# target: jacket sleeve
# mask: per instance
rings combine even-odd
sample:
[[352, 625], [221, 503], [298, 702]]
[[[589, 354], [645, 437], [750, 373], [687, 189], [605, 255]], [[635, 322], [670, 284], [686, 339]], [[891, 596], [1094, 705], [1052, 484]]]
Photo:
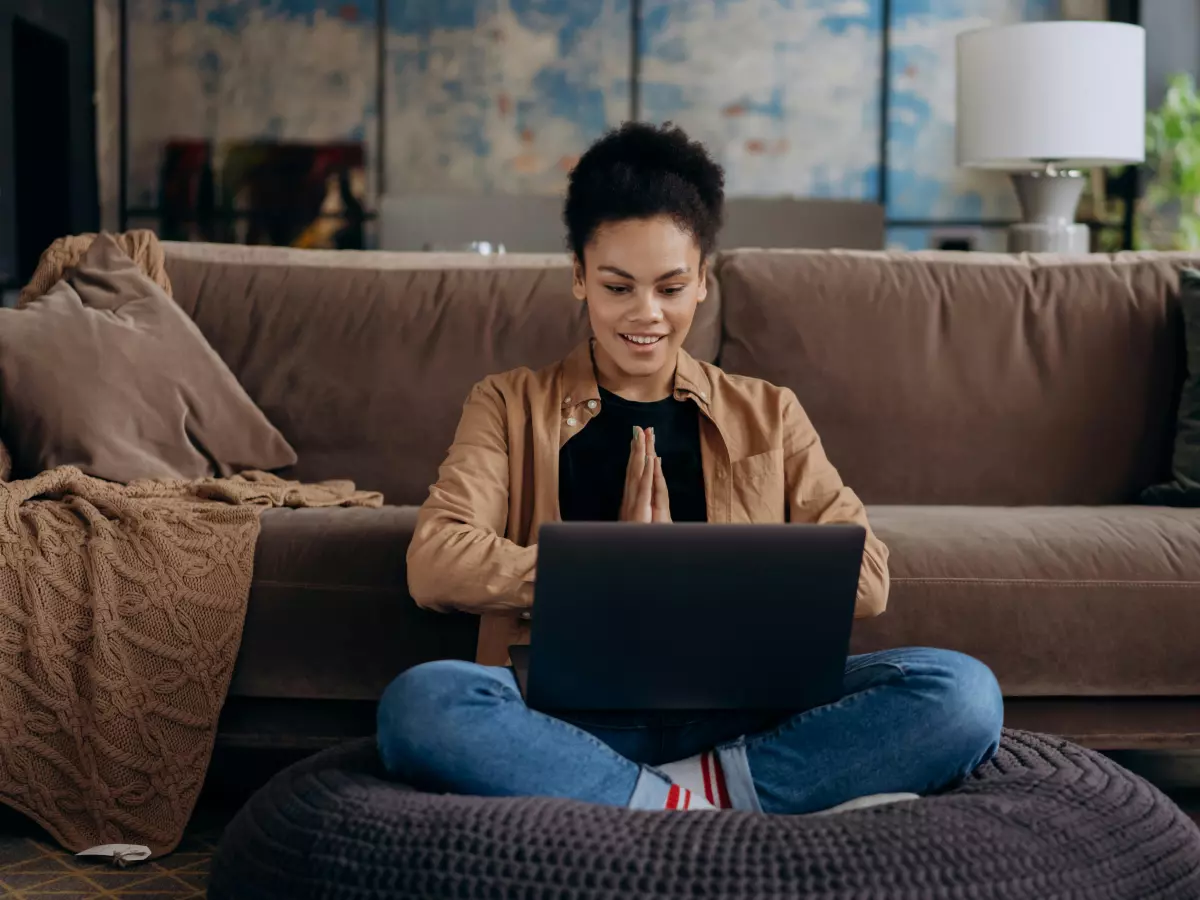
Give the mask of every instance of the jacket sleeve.
[[868, 522], [864, 506], [855, 493], [843, 484], [838, 473], [826, 456], [818, 435], [792, 391], [785, 391], [783, 412], [784, 428], [783, 437], [784, 459], [789, 521], [803, 523], [852, 523], [862, 525], [866, 530], [866, 541], [856, 598], [856, 618], [877, 616], [885, 610], [889, 590], [888, 549], [874, 534]]
[[532, 604], [537, 546], [523, 547], [503, 537], [506, 528], [509, 504], [509, 459], [504, 397], [486, 380], [475, 386], [467, 399], [452, 445], [422, 508], [407, 553], [407, 575], [410, 594], [419, 606], [435, 610], [486, 613], [529, 609]]

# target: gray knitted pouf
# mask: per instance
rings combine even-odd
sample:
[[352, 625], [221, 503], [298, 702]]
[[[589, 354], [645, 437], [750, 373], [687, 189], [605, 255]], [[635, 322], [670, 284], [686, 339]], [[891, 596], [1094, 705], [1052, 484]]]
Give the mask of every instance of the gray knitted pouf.
[[955, 790], [911, 802], [822, 817], [788, 817], [734, 812], [644, 813], [551, 799], [488, 799], [425, 794], [383, 779], [370, 741], [324, 752], [279, 774], [252, 799], [227, 828], [214, 861], [209, 896], [213, 900], [306, 900], [310, 898], [498, 898], [584, 900], [642, 898], [821, 898], [825, 900], [1006, 900], [1200, 898], [1200, 829], [1157, 789], [1100, 755], [1059, 739], [1008, 730], [997, 757]]

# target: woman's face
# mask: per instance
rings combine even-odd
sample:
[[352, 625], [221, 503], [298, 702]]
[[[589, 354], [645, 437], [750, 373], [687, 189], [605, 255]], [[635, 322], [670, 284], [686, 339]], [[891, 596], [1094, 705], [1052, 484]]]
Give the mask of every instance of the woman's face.
[[586, 301], [599, 364], [629, 378], [640, 379], [662, 373], [666, 369], [674, 370], [678, 351], [691, 326], [698, 303], [705, 299], [707, 290], [705, 271], [697, 241], [666, 216], [647, 219], [634, 219], [601, 225], [585, 248], [585, 261], [575, 263], [574, 296]]

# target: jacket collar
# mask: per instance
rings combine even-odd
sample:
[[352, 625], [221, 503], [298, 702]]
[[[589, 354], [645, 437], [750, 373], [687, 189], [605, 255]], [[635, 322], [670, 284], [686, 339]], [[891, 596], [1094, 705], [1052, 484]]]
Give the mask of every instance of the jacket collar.
[[[563, 376], [562, 407], [570, 407], [586, 401], [599, 399], [599, 389], [596, 382], [591, 339], [579, 345], [565, 358], [562, 368]], [[711, 385], [702, 365], [681, 348], [678, 352], [674, 384], [674, 396], [678, 399], [693, 399], [707, 412], [711, 398]]]

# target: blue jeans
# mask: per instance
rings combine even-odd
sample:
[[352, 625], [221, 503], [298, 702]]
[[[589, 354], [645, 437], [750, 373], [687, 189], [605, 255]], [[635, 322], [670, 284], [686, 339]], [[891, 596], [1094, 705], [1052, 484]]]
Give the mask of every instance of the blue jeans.
[[792, 815], [823, 809], [866, 794], [901, 792], [928, 793], [955, 783], [996, 752], [1004, 711], [998, 683], [986, 665], [957, 652], [923, 648], [905, 648], [849, 657], [842, 700], [782, 719], [754, 712], [717, 712], [700, 715], [581, 714], [564, 721], [527, 708], [511, 671], [459, 661], [430, 662], [405, 671], [387, 688], [378, 708], [378, 747], [389, 774], [424, 790], [486, 796], [553, 796], [615, 806], [650, 809], [662, 808], [670, 782], [653, 767], [716, 748], [734, 808]]

